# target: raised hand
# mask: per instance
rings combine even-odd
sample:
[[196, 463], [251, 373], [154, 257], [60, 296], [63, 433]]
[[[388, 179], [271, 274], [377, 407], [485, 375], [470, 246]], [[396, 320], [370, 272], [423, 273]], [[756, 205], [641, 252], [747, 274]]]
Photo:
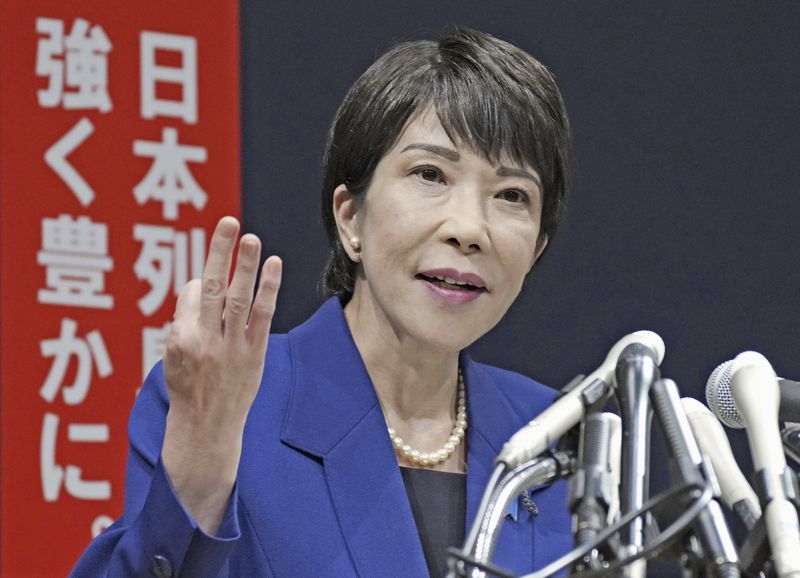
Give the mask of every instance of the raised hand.
[[162, 458], [164, 466], [181, 503], [205, 532], [213, 534], [219, 527], [236, 477], [241, 449], [243, 428], [261, 381], [270, 328], [281, 278], [282, 264], [278, 257], [268, 257], [263, 266], [258, 291], [253, 295], [260, 256], [260, 241], [255, 235], [247, 234], [241, 238], [233, 278], [228, 284], [234, 249], [239, 231], [239, 223], [233, 217], [225, 217], [219, 221], [212, 237], [202, 280], [191, 280], [178, 296], [174, 319], [167, 341], [163, 365], [170, 401]]

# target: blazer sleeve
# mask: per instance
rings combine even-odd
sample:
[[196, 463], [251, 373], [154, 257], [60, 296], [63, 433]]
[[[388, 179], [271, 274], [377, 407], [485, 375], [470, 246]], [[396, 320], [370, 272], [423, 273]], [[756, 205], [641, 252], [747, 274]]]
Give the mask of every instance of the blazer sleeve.
[[207, 535], [185, 510], [176, 496], [160, 458], [164, 435], [168, 402], [162, 367], [160, 361], [150, 373], [139, 393], [129, 420], [129, 445], [125, 489], [125, 508], [122, 517], [90, 543], [70, 575], [75, 578], [114, 577], [172, 577], [223, 578], [227, 576], [227, 561], [241, 535], [237, 506], [238, 490], [235, 485], [227, 509], [216, 537]]

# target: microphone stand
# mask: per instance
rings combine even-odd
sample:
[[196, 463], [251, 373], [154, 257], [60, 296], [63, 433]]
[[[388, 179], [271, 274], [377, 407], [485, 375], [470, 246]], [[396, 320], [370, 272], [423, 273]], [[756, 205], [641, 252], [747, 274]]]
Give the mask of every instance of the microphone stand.
[[[742, 565], [746, 572], [754, 575], [760, 572], [762, 576], [772, 577], [776, 575], [774, 565], [771, 559], [772, 554], [766, 530], [765, 519], [762, 514], [740, 547]], [[779, 482], [783, 494], [800, 514], [800, 486], [797, 475], [791, 467], [787, 466], [780, 477]], [[754, 489], [764, 509], [773, 498], [776, 488], [772, 488], [766, 473], [762, 470], [755, 473], [754, 482]]]
[[[575, 451], [546, 451], [540, 456], [522, 464], [508, 472], [497, 483], [487, 487], [474, 523], [461, 552], [478, 564], [488, 564], [492, 559], [496, 548], [500, 528], [509, 505], [524, 491], [533, 486], [554, 481], [570, 475], [574, 469]], [[466, 576], [473, 578], [485, 578], [486, 574], [482, 569], [475, 567], [467, 574], [464, 562], [460, 561], [452, 565], [447, 577]]]
[[[503, 459], [503, 452], [495, 461], [496, 466], [484, 492], [474, 521], [461, 549], [451, 548], [447, 578], [467, 575], [466, 567], [472, 564], [471, 578], [483, 578], [486, 574], [482, 568], [490, 568], [496, 545], [502, 520], [509, 505], [521, 492], [536, 485], [557, 480], [569, 476], [574, 470], [577, 441], [574, 427], [561, 437], [557, 450], [547, 450], [537, 456], [522, 463], [511, 469], [511, 465], [518, 462]], [[586, 412], [605, 403], [611, 392], [609, 385], [598, 377], [581, 389], [578, 399]], [[559, 399], [568, 395], [585, 381], [585, 376], [579, 374], [563, 388]], [[503, 570], [492, 567], [495, 575], [501, 576]]]

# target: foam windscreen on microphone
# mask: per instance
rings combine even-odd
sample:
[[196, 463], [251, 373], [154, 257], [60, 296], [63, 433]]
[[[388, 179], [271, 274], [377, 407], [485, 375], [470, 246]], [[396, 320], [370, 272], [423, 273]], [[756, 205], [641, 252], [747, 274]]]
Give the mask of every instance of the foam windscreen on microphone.
[[736, 404], [731, 389], [732, 359], [717, 366], [708, 379], [706, 387], [706, 398], [708, 406], [721, 422], [729, 427], [739, 429], [747, 427]]
[[655, 365], [659, 365], [661, 361], [660, 357], [663, 358], [663, 354], [659, 356], [659, 352], [644, 344], [639, 342], [635, 342], [628, 345], [620, 352], [619, 359], [641, 357], [646, 357], [651, 359]]

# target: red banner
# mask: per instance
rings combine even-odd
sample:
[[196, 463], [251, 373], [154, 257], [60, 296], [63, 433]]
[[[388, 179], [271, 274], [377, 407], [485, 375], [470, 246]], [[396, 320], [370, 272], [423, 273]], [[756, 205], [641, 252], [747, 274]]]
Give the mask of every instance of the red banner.
[[1, 446], [0, 574], [5, 577], [65, 576], [90, 540], [122, 513], [127, 417], [144, 373], [159, 359], [177, 293], [188, 279], [200, 275], [211, 230], [220, 215], [240, 213], [238, 2], [142, 1], [132, 4], [83, 0], [63, 1], [4, 0], [0, 6], [0, 214]]

